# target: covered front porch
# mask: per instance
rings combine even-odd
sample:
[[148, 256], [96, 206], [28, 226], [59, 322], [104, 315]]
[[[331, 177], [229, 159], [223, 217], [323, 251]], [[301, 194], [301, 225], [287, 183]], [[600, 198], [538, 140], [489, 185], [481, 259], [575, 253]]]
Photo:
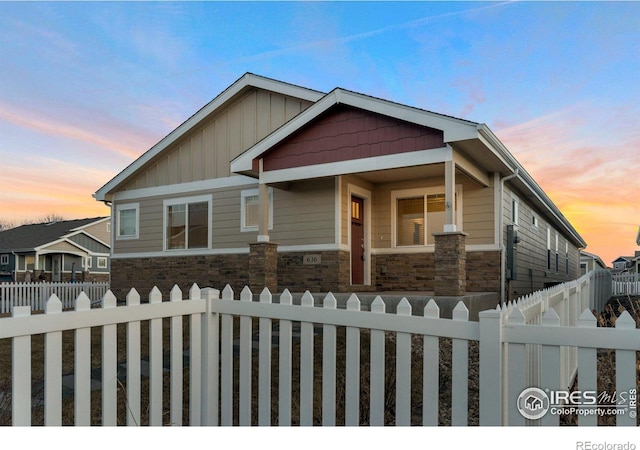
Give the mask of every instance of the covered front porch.
[[[498, 204], [495, 190], [501, 167], [499, 157], [491, 152], [478, 161], [478, 149], [488, 145], [479, 139], [479, 126], [475, 123], [414, 109], [340, 90], [336, 90], [231, 162], [232, 172], [256, 178], [259, 184], [257, 243], [251, 245], [252, 252], [260, 262], [250, 268], [260, 273], [255, 283], [269, 286], [277, 280], [278, 248], [270, 238], [269, 226], [272, 215], [269, 191], [274, 189], [293, 190], [297, 184], [320, 179], [335, 180], [335, 250], [340, 253], [337, 289], [341, 292], [357, 290], [433, 290], [436, 295], [464, 295], [467, 289], [467, 247], [473, 245], [475, 251], [498, 251], [501, 237], [497, 230]], [[500, 266], [499, 255], [493, 254], [488, 258], [499, 263], [483, 278], [491, 280], [489, 291], [499, 291]]]

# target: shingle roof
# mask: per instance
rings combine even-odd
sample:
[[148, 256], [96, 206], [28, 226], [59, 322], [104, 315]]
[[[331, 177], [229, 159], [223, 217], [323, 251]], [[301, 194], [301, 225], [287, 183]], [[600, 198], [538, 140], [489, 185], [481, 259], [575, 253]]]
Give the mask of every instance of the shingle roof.
[[25, 225], [0, 232], [0, 251], [28, 251], [47, 243], [52, 242], [71, 232], [73, 230], [103, 219], [105, 217], [99, 217], [95, 218], [91, 218], [61, 221], [56, 222]]

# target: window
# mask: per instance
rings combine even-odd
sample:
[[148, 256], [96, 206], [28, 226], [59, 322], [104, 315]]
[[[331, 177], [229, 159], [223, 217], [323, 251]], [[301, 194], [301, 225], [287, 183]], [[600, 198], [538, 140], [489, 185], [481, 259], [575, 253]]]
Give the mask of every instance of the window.
[[[241, 232], [258, 231], [259, 225], [259, 189], [250, 189], [241, 191]], [[272, 229], [273, 223], [273, 192], [272, 188], [268, 188], [269, 200], [269, 229]]]
[[0, 264], [4, 265], [8, 265], [9, 263], [9, 255], [5, 254], [1, 255], [0, 256]]
[[565, 272], [568, 276], [569, 272], [569, 249], [568, 242], [566, 242], [565, 245]]
[[547, 270], [550, 271], [551, 269], [551, 229], [547, 227]]
[[107, 258], [105, 257], [98, 257], [97, 260], [97, 267], [100, 268], [104, 269], [107, 268]]
[[556, 232], [555, 237], [555, 271], [558, 272], [559, 272], [559, 256], [558, 249], [559, 249], [558, 245], [559, 239], [558, 240], [558, 235]]
[[538, 227], [539, 223], [538, 217], [536, 215], [532, 215], [532, 226], [536, 228]]
[[517, 225], [519, 222], [519, 200], [516, 196], [512, 196], [512, 215], [511, 219], [513, 223]]
[[86, 257], [84, 260], [84, 268], [86, 269], [90, 269], [92, 266], [92, 257]]
[[165, 210], [165, 248], [169, 250], [184, 249], [198, 249], [210, 247], [210, 235], [211, 223], [210, 219], [211, 203], [211, 196], [200, 196], [184, 199], [168, 200], [164, 202]]
[[116, 210], [117, 229], [116, 234], [116, 239], [137, 239], [139, 230], [139, 203], [127, 204], [117, 205]]
[[[446, 215], [446, 208], [444, 188], [432, 188], [428, 189], [416, 189], [400, 191], [392, 191], [392, 202], [394, 234], [394, 246], [421, 246], [434, 244], [433, 233], [442, 232], [444, 228]], [[462, 224], [461, 187], [456, 185], [454, 212], [454, 221], [460, 230]]]

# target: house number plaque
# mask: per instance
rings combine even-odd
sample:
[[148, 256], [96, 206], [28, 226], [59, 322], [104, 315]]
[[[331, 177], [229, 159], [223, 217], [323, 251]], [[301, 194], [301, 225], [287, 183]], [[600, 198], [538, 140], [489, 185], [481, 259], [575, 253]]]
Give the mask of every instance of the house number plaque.
[[316, 265], [321, 264], [321, 255], [319, 254], [308, 254], [303, 256], [303, 265]]

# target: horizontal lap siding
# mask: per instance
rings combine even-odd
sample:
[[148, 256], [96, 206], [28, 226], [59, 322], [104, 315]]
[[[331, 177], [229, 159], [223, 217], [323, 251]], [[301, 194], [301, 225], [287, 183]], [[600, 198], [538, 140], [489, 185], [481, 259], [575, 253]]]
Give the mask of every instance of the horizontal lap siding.
[[[280, 190], [274, 187], [274, 226], [270, 232], [271, 240], [281, 245], [333, 244], [335, 240], [335, 188], [333, 179], [326, 179], [293, 184], [289, 190]], [[240, 232], [241, 191], [258, 187], [249, 185], [209, 191], [199, 191], [186, 194], [183, 196], [213, 194], [212, 229], [212, 249], [248, 248], [249, 243], [256, 242], [257, 232]], [[156, 252], [163, 250], [163, 231], [164, 223], [163, 200], [184, 197], [180, 195], [126, 201], [139, 203], [140, 207], [139, 239], [114, 240], [114, 254]]]
[[494, 232], [495, 222], [494, 190], [492, 186], [484, 188], [471, 181], [463, 177], [459, 177], [463, 179], [463, 231], [468, 234], [466, 241], [466, 245], [489, 245], [494, 244], [495, 236]]
[[[494, 194], [493, 187], [482, 188], [464, 176], [458, 176], [455, 184], [462, 184], [463, 231], [468, 234], [466, 245], [489, 245], [494, 243]], [[372, 244], [373, 248], [391, 248], [392, 242], [392, 215], [391, 191], [419, 188], [444, 187], [444, 178], [435, 177], [422, 180], [413, 180], [384, 184], [375, 186], [373, 202], [374, 208], [372, 230], [373, 240]]]
[[274, 189], [274, 212], [273, 229], [270, 233], [271, 241], [276, 242], [281, 246], [288, 245], [326, 244], [335, 243], [335, 183], [333, 178], [329, 179], [315, 180], [292, 184], [288, 190], [282, 190]]
[[[517, 247], [518, 252], [517, 279], [510, 282], [510, 289], [512, 296], [524, 295], [534, 290], [542, 289], [546, 283], [562, 282], [576, 279], [579, 275], [579, 249], [569, 242], [569, 274], [566, 273], [565, 264], [565, 245], [568, 241], [565, 236], [560, 233], [554, 225], [549, 223], [544, 216], [527, 203], [525, 198], [516, 191], [515, 195], [519, 201], [519, 221], [518, 225], [520, 241]], [[505, 230], [503, 237], [506, 243], [506, 226], [513, 223], [511, 218], [513, 192], [509, 187], [505, 187], [503, 206]], [[551, 239], [552, 261], [551, 270], [547, 270], [547, 227], [551, 227]], [[556, 271], [555, 258], [555, 237], [557, 232], [558, 239], [559, 267]], [[533, 226], [533, 218], [534, 214], [538, 219], [538, 226]]]

